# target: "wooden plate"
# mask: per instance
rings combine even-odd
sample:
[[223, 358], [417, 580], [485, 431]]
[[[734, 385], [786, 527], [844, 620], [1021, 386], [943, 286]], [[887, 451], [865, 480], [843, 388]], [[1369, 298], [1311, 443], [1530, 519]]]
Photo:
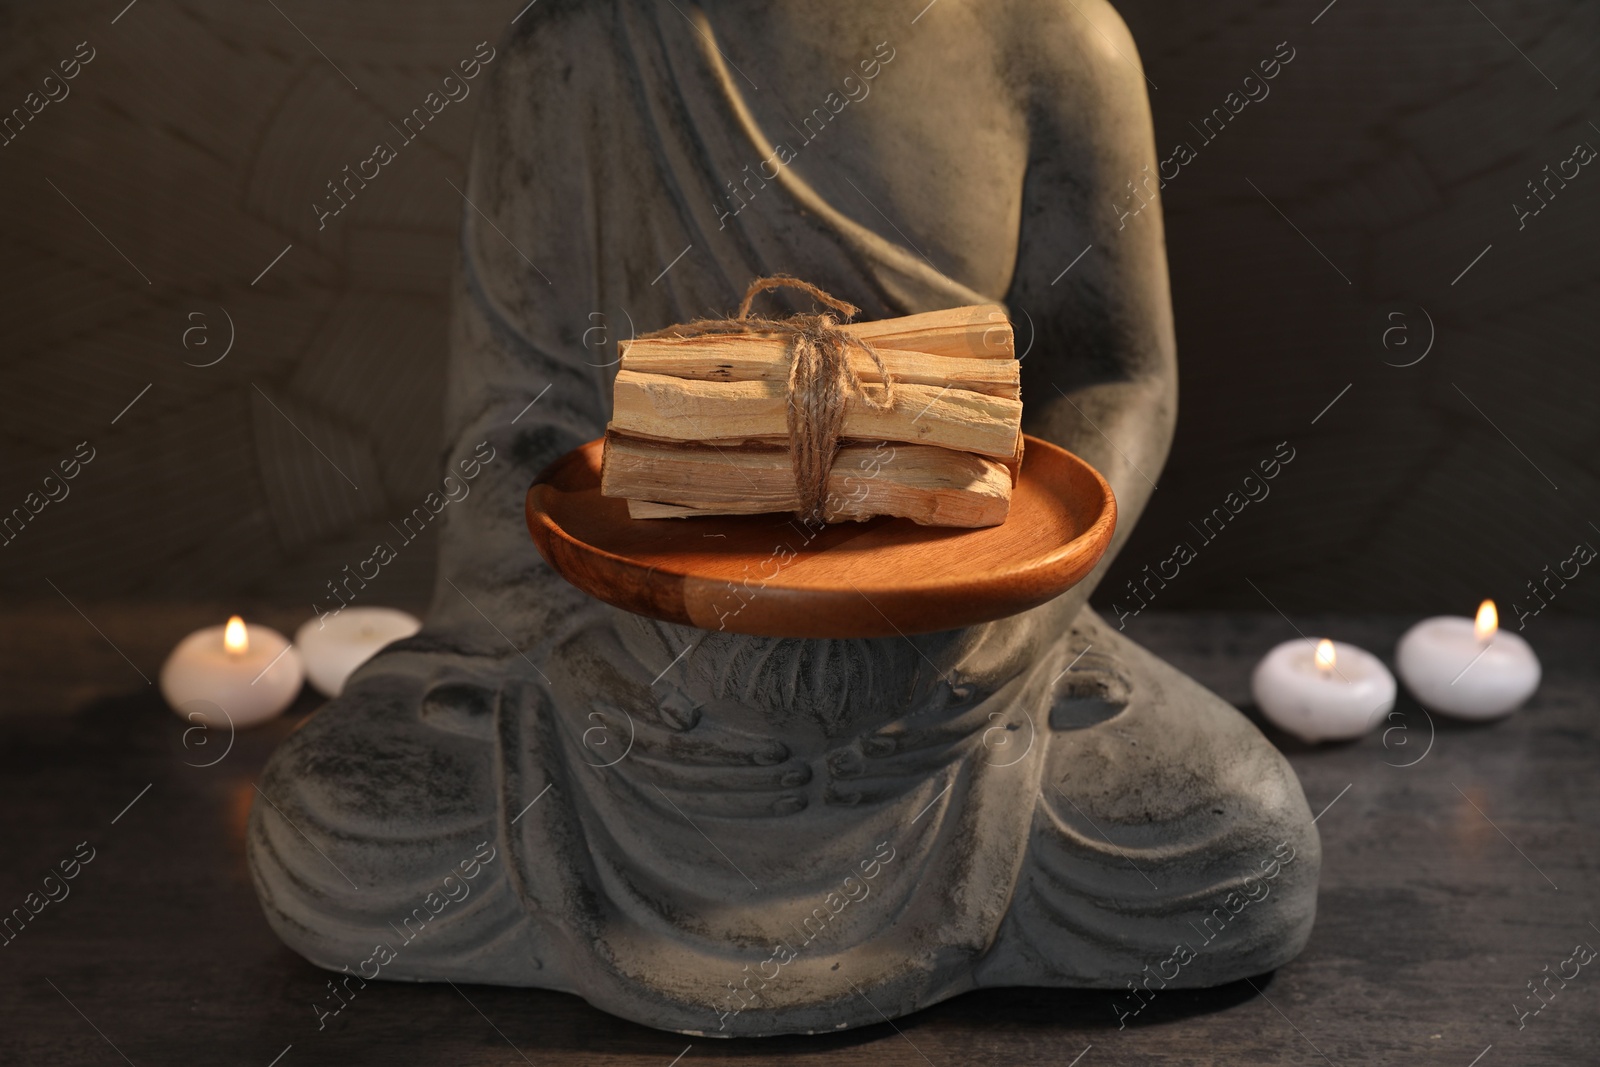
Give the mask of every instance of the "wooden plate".
[[1007, 522], [995, 528], [959, 529], [919, 526], [907, 520], [882, 518], [809, 530], [790, 515], [768, 515], [635, 520], [628, 516], [625, 500], [600, 495], [601, 440], [589, 442], [550, 465], [530, 488], [525, 502], [528, 527], [541, 555], [565, 580], [601, 600], [645, 616], [709, 629], [772, 637], [881, 637], [955, 629], [1021, 612], [1063, 593], [1089, 573], [1102, 556], [1115, 528], [1116, 504], [1109, 485], [1088, 463], [1059, 447], [1029, 435]]

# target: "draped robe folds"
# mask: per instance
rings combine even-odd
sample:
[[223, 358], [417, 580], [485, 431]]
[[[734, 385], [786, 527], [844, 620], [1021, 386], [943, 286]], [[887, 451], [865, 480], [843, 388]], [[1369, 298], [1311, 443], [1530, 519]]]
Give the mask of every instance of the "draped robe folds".
[[[618, 338], [729, 309], [753, 276], [792, 272], [882, 317], [1005, 299], [1010, 272], [960, 282], [826, 202], [801, 176], [807, 147], [758, 127], [699, 10], [623, 1], [552, 9], [508, 46], [475, 142], [463, 227], [447, 406], [453, 463], [493, 447], [476, 490], [447, 516], [434, 606], [424, 632], [384, 652], [275, 756], [262, 782], [279, 811], [254, 809], [249, 856], [269, 920], [289, 944], [322, 966], [355, 968], [381, 940], [396, 949], [382, 977], [533, 985], [576, 992], [602, 1008], [658, 1027], [723, 1036], [862, 1026], [983, 984], [1123, 985], [1189, 933], [1181, 918], [1237, 887], [1286, 833], [1299, 856], [1243, 925], [1184, 967], [1172, 985], [1195, 985], [1261, 972], [1295, 954], [1310, 926], [1317, 841], [1295, 828], [1306, 803], [1282, 761], [1242, 718], [1084, 612], [1076, 624], [1042, 609], [1009, 620], [911, 641], [780, 641], [705, 632], [637, 618], [592, 600], [555, 576], [534, 553], [520, 515], [525, 488], [549, 461], [604, 431]], [[467, 899], [432, 919], [426, 933], [398, 944], [389, 934], [480, 841], [499, 849]], [[1131, 825], [1146, 824], [1112, 846], [1088, 817]], [[1169, 773], [1200, 782], [1163, 799], [1152, 781]], [[1130, 751], [1150, 781], [1124, 799]], [[1013, 263], [1019, 234], [1007, 231], [998, 258]], [[774, 138], [795, 151], [773, 174]]]

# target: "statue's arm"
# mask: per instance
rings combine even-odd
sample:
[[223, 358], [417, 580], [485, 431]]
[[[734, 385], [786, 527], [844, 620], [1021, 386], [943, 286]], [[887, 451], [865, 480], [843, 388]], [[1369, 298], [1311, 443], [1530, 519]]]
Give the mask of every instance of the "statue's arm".
[[[1112, 553], [1121, 545], [1153, 491], [1170, 444], [1176, 416], [1176, 360], [1162, 220], [1156, 198], [1156, 160], [1146, 82], [1129, 32], [1111, 7], [1102, 0], [1053, 0], [1019, 5], [1006, 52], [1029, 115], [1030, 155], [1024, 190], [1017, 265], [1007, 300], [1017, 325], [1019, 347], [1028, 345], [1030, 318], [1036, 335], [1023, 363], [1024, 428], [1083, 456], [1108, 478], [1118, 499], [1119, 527]], [[1131, 187], [1147, 177], [1150, 206], [1124, 217]]]
[[603, 431], [608, 408], [607, 356], [592, 341], [606, 333], [584, 334], [611, 306], [597, 293], [601, 254], [583, 217], [588, 209], [582, 115], [606, 88], [614, 63], [575, 64], [571, 56], [604, 53], [608, 28], [590, 8], [537, 6], [495, 50], [472, 91], [482, 93], [467, 176], [460, 184], [460, 258], [454, 282], [445, 404], [446, 466], [452, 471], [483, 457], [465, 496], [443, 508], [439, 568], [429, 626], [475, 634], [483, 649], [525, 666], [522, 650], [533, 648], [587, 601], [555, 574], [532, 547], [522, 511], [528, 486], [547, 464]]

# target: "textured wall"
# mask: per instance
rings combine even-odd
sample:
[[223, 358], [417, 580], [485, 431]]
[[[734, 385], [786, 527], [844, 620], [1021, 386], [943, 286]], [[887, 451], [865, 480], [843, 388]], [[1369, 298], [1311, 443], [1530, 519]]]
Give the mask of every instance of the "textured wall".
[[[1559, 567], [1582, 538], [1600, 544], [1595, 498], [1600, 391], [1593, 368], [1600, 169], [1585, 165], [1520, 227], [1513, 207], [1582, 140], [1600, 146], [1595, 99], [1600, 6], [1482, 1], [1185, 4], [1127, 0], [1120, 7], [1141, 46], [1169, 183], [1163, 193], [1183, 377], [1179, 438], [1152, 505], [1097, 602], [1131, 610], [1125, 581], [1165, 569], [1154, 607], [1226, 606], [1466, 611], [1484, 594], [1531, 605], [1523, 584]], [[266, 0], [12, 3], [0, 10], [0, 109], [61, 91], [0, 148], [0, 512], [17, 506], [87, 439], [94, 458], [0, 550], [0, 587], [14, 595], [81, 598], [255, 595], [305, 605], [436, 483], [447, 287], [475, 94], [447, 106], [320, 232], [313, 203], [331, 203], [324, 184], [365, 159], [481, 40], [496, 44], [522, 3]], [[414, 606], [427, 595], [433, 547], [425, 541], [385, 569], [380, 599]], [[1581, 572], [1553, 597], [1551, 611], [1600, 607], [1600, 576]], [[1286, 440], [1295, 457], [1269, 482], [1244, 482]], [[1235, 116], [1260, 61], [1294, 54]], [[1201, 529], [1214, 508], [1238, 507], [1247, 489], [1264, 497]], [[43, 79], [90, 48], [72, 81]], [[1194, 559], [1172, 562], [1180, 540]]]
[[[437, 482], [447, 283], [455, 258], [460, 182], [478, 94], [448, 105], [321, 231], [311, 205], [329, 196], [324, 184], [371, 155], [376, 141], [402, 142], [392, 129], [480, 40], [498, 41], [510, 18], [503, 3], [174, 3], [143, 0], [118, 14], [122, 3], [6, 4], [0, 106], [13, 107], [84, 40], [95, 52], [61, 101], [49, 104], [0, 152], [3, 367], [4, 449], [0, 507], [11, 508], [85, 438], [95, 460], [2, 551], [6, 587], [52, 595], [43, 577], [81, 597], [253, 593], [308, 604], [343, 567], [363, 559], [390, 516], [404, 515]], [[433, 546], [420, 544], [385, 571], [385, 600], [414, 603], [426, 594]]]
[[[1599, 547], [1600, 386], [1594, 330], [1600, 314], [1600, 166], [1588, 165], [1520, 228], [1513, 204], [1536, 206], [1525, 184], [1568, 160], [1580, 141], [1599, 147], [1600, 4], [1454, 0], [1196, 4], [1127, 0], [1120, 4], [1151, 76], [1159, 155], [1188, 140], [1197, 153], [1163, 192], [1182, 378], [1178, 436], [1148, 513], [1095, 602], [1136, 607], [1125, 582], [1160, 568], [1185, 538], [1197, 554], [1151, 605], [1266, 607], [1265, 595], [1289, 614], [1317, 607], [1468, 614], [1483, 596], [1536, 608], [1524, 584], [1561, 568], [1581, 539]], [[1193, 128], [1282, 40], [1296, 51], [1261, 101], [1248, 103], [1209, 144]], [[1295, 459], [1209, 543], [1193, 529], [1286, 440]], [[1550, 610], [1600, 612], [1600, 573], [1583, 572], [1550, 600]]]

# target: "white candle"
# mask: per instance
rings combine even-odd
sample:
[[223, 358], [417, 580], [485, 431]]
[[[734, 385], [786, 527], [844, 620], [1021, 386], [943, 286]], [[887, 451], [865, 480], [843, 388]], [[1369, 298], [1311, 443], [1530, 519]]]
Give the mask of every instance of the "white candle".
[[261, 625], [247, 626], [239, 616], [233, 616], [225, 626], [210, 627], [190, 634], [175, 647], [160, 671], [160, 689], [173, 711], [189, 720], [198, 711], [208, 726], [221, 727], [226, 723], [210, 721], [210, 705], [220, 707], [233, 727], [246, 727], [279, 715], [296, 697], [304, 680], [301, 662], [285, 636], [275, 630]]
[[1368, 652], [1349, 644], [1323, 640], [1314, 644], [1302, 638], [1279, 645], [1263, 658], [1252, 675], [1252, 690], [1256, 703], [1270, 722], [1306, 742], [1352, 739], [1365, 733], [1394, 707], [1396, 680], [1380, 660]]
[[1528, 643], [1516, 634], [1500, 632], [1494, 601], [1484, 600], [1476, 619], [1448, 616], [1428, 618], [1416, 624], [1400, 639], [1396, 651], [1397, 668], [1408, 689], [1425, 708], [1462, 718], [1480, 720], [1502, 716], [1522, 705], [1537, 689], [1541, 676], [1540, 663]]
[[421, 622], [413, 616], [397, 609], [377, 607], [348, 607], [337, 613], [310, 619], [297, 630], [295, 642], [305, 666], [306, 673], [313, 686], [325, 696], [334, 697], [340, 695], [348, 676], [390, 642], [411, 636], [420, 630]]

